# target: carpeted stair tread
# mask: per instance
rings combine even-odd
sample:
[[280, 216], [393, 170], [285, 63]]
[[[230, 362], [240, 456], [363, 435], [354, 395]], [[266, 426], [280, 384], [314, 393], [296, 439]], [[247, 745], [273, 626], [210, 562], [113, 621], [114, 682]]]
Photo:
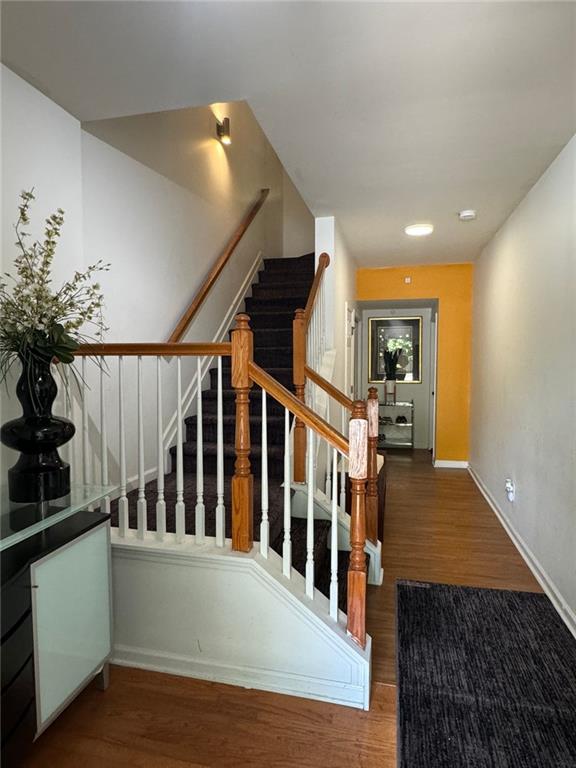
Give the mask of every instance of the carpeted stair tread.
[[[253, 297], [245, 299], [246, 313], [251, 315], [255, 312], [277, 311], [280, 299], [277, 297]], [[305, 296], [291, 296], [282, 298], [282, 312], [289, 312], [293, 315], [296, 310], [305, 307], [307, 299]]]
[[295, 297], [297, 298], [304, 297], [304, 306], [307, 300], [307, 291], [309, 288], [309, 281], [299, 282], [292, 280], [290, 282], [286, 281], [282, 282], [270, 281], [253, 285], [252, 290], [253, 298], [261, 299], [259, 298], [280, 299], [289, 297], [291, 298]]
[[[283, 462], [284, 454], [284, 446], [268, 444], [268, 459], [281, 459]], [[203, 444], [203, 456], [217, 456], [217, 442], [205, 442]], [[183, 454], [186, 456], [196, 456], [197, 450], [196, 441], [192, 442], [185, 442], [183, 445]], [[251, 446], [250, 456], [252, 460], [259, 460], [262, 454], [262, 450], [260, 445], [256, 444]], [[236, 454], [234, 445], [224, 443], [223, 448], [223, 453], [225, 457], [235, 458]], [[171, 455], [176, 453], [176, 446], [170, 448]]]
[[[285, 420], [283, 416], [272, 416], [268, 414], [267, 418], [268, 426], [275, 425], [284, 427]], [[203, 413], [203, 425], [208, 424], [218, 424], [217, 414]], [[235, 414], [223, 414], [223, 423], [226, 425], [236, 425], [236, 419]], [[251, 426], [256, 426], [260, 427], [261, 423], [261, 417], [253, 414], [250, 417], [250, 422]], [[184, 421], [187, 426], [196, 426], [197, 415], [185, 417]]]

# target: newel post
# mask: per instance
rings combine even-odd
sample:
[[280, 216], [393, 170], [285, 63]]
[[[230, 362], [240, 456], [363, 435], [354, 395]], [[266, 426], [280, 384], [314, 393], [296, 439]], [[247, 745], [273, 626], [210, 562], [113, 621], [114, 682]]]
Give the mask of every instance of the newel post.
[[376, 387], [370, 387], [368, 391], [367, 408], [368, 434], [367, 484], [366, 497], [366, 536], [372, 543], [376, 544], [378, 540], [378, 514], [377, 453], [379, 406], [378, 395]]
[[[306, 378], [305, 374], [306, 356], [306, 334], [305, 313], [303, 309], [297, 309], [293, 322], [293, 379], [295, 394], [300, 401], [305, 403], [305, 388]], [[299, 419], [295, 417], [294, 432], [294, 456], [293, 479], [296, 482], [304, 483], [306, 479], [306, 431], [304, 423]]]
[[249, 374], [249, 365], [253, 357], [253, 334], [249, 325], [249, 315], [239, 313], [236, 317], [236, 325], [231, 335], [232, 352], [231, 367], [231, 382], [236, 394], [235, 453], [236, 451], [235, 471], [232, 481], [232, 550], [246, 552], [251, 550], [253, 543], [253, 479], [250, 462], [250, 430], [249, 401], [250, 389], [252, 385]]
[[351, 514], [350, 531], [351, 549], [348, 578], [347, 632], [364, 649], [366, 642], [366, 583], [367, 583], [365, 546], [366, 534], [366, 489], [367, 467], [367, 435], [368, 431], [366, 402], [354, 400], [349, 427], [349, 475], [351, 487]]

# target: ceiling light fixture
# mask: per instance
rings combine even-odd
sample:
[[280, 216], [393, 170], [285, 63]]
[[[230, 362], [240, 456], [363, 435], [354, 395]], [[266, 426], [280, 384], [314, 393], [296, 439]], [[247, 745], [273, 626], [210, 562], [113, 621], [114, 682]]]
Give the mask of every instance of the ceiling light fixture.
[[459, 220], [465, 222], [472, 221], [477, 218], [477, 214], [476, 210], [472, 209], [464, 209], [458, 213]]
[[423, 223], [414, 224], [407, 226], [404, 230], [407, 235], [415, 237], [420, 237], [430, 235], [434, 230], [433, 224]]
[[222, 144], [227, 145], [231, 145], [230, 125], [230, 121], [228, 117], [224, 117], [221, 121], [217, 120], [217, 126], [216, 130], [218, 139], [220, 140]]

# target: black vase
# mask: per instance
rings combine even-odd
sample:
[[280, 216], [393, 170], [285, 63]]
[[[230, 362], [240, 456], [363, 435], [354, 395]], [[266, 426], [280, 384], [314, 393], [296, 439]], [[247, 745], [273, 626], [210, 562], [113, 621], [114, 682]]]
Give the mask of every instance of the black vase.
[[30, 357], [22, 361], [22, 372], [17, 384], [16, 393], [23, 410], [23, 415], [3, 425], [0, 431], [0, 439], [7, 447], [20, 451], [21, 455], [16, 463], [8, 472], [9, 499], [15, 502], [36, 502], [47, 501], [65, 496], [70, 493], [70, 466], [61, 460], [57, 448], [69, 441], [75, 433], [75, 427], [68, 419], [52, 416], [51, 409], [57, 394], [57, 385], [51, 373], [49, 361]]

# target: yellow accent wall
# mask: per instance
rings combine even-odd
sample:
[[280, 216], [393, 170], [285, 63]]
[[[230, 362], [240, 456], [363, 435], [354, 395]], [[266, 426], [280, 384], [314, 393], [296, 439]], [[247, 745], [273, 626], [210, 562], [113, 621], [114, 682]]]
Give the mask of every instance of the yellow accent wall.
[[[358, 269], [356, 275], [356, 300], [385, 301], [416, 299], [437, 299], [439, 307], [438, 314], [438, 356], [436, 402], [436, 460], [467, 461], [469, 457], [469, 421], [473, 269], [471, 263], [428, 265]], [[410, 283], [405, 282], [406, 277], [412, 278]]]

